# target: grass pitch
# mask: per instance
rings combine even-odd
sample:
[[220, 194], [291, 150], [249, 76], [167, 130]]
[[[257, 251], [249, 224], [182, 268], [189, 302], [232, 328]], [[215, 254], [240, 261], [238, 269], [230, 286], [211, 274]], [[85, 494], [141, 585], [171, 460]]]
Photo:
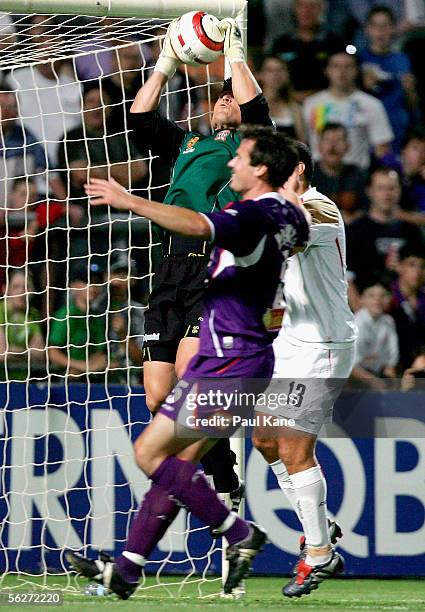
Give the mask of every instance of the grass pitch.
[[[101, 610], [105, 612], [137, 612], [145, 610], [159, 611], [176, 609], [185, 610], [199, 610], [231, 612], [247, 608], [258, 611], [276, 609], [292, 611], [301, 610], [318, 612], [344, 610], [380, 610], [414, 611], [425, 610], [425, 579], [407, 579], [403, 580], [387, 579], [337, 579], [326, 581], [313, 594], [294, 600], [281, 597], [281, 588], [287, 578], [252, 578], [247, 581], [247, 595], [239, 601], [224, 600], [213, 596], [219, 589], [219, 581], [204, 583], [201, 588], [202, 597], [199, 597], [199, 582], [194, 579], [181, 587], [182, 579], [163, 577], [168, 587], [155, 586], [155, 579], [149, 578], [146, 583], [147, 589], [139, 591], [136, 596], [127, 601], [120, 601], [110, 596], [85, 596], [80, 591], [88, 583], [81, 579], [69, 581], [62, 577], [53, 577], [49, 579], [49, 588], [70, 587], [64, 594], [64, 604], [60, 606], [47, 606], [53, 612], [81, 612]], [[6, 577], [1, 584], [2, 592], [7, 589], [13, 592], [33, 590], [29, 582], [23, 583], [15, 577]], [[25, 610], [42, 607], [32, 605], [2, 604], [0, 610]]]

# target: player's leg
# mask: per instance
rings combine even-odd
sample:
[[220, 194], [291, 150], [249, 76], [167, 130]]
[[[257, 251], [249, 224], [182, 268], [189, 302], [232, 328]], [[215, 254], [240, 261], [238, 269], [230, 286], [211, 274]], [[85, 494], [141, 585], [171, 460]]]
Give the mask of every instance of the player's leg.
[[[204, 289], [203, 280], [205, 276], [204, 266], [197, 262], [193, 262], [191, 273], [195, 278], [195, 282], [191, 282], [191, 290], [186, 292], [184, 301], [186, 312], [184, 328], [185, 328], [185, 336], [180, 340], [176, 357], [176, 374], [179, 379], [184, 375], [189, 362], [198, 351], [200, 325], [202, 321], [202, 300]], [[240, 480], [234, 469], [236, 462], [236, 454], [231, 450], [229, 438], [219, 438], [217, 442], [201, 459], [201, 464], [206, 475], [212, 477], [215, 490], [224, 495], [229, 494], [232, 510], [237, 511], [244, 493], [244, 484]]]
[[[341, 531], [337, 523], [332, 523], [333, 533], [330, 533], [326, 507], [326, 482], [315, 456], [315, 447], [317, 435], [323, 423], [331, 421], [333, 405], [351, 368], [352, 349], [332, 351], [311, 347], [299, 347], [286, 343], [282, 356], [282, 360], [278, 359], [275, 368], [278, 375], [273, 381], [276, 390], [289, 388], [298, 393], [298, 402], [279, 409], [279, 415], [294, 419], [296, 425], [291, 428], [282, 428], [278, 440], [278, 449], [279, 459], [292, 485], [298, 516], [302, 524], [306, 540], [306, 546], [296, 566], [296, 574], [289, 584], [284, 587], [283, 594], [290, 597], [310, 593], [324, 579], [334, 575], [343, 569], [343, 558], [331, 547], [331, 538], [340, 537]], [[299, 378], [299, 372], [304, 373], [304, 379]], [[286, 478], [284, 472], [281, 477]]]
[[183, 322], [178, 310], [176, 297], [177, 289], [173, 284], [174, 270], [174, 262], [165, 257], [155, 269], [154, 281], [149, 300], [148, 308], [145, 314], [143, 354], [143, 380], [146, 396], [146, 404], [151, 413], [155, 413], [168, 395], [176, 383], [175, 364], [179, 340], [182, 336]]
[[[189, 461], [185, 461], [175, 456], [204, 434], [186, 428], [185, 435], [179, 430], [179, 439], [176, 439], [176, 426], [181, 428], [180, 409], [187, 404], [188, 394], [193, 391], [193, 380], [202, 380], [202, 376], [209, 369], [206, 367], [203, 373], [193, 370], [188, 375], [188, 380], [180, 381], [174, 392], [136, 442], [135, 447], [136, 459], [139, 465], [151, 479], [154, 485], [149, 493], [149, 501], [157, 516], [162, 504], [166, 504], [169, 499], [176, 500], [189, 509], [199, 518], [214, 528], [219, 535], [224, 534], [229, 543], [230, 561], [229, 576], [225, 586], [225, 592], [230, 592], [249, 571], [250, 562], [265, 541], [265, 533], [256, 526], [241, 520], [224, 506], [215, 493], [209, 486], [203, 474]], [[67, 558], [71, 565], [85, 575], [103, 582], [108, 586], [122, 598], [128, 598], [137, 586], [137, 578], [140, 573], [140, 563], [139, 552], [134, 554], [129, 549], [116, 563], [103, 559], [92, 561], [73, 553], [68, 553]], [[252, 359], [248, 373], [268, 374], [270, 357], [267, 353], [263, 358]], [[160, 536], [153, 545], [162, 537], [163, 532], [160, 526]], [[243, 375], [244, 371], [237, 371], [236, 375]]]
[[[175, 385], [176, 381], [174, 363], [170, 363], [161, 361], [150, 361], [145, 358], [143, 364], [143, 369], [144, 387], [146, 395], [146, 404], [151, 413], [155, 413]], [[145, 348], [143, 353], [147, 354], [147, 348]]]

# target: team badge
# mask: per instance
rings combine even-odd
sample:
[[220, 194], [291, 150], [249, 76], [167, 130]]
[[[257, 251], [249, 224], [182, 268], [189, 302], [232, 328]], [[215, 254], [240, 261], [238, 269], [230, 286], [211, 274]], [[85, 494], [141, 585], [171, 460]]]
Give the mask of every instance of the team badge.
[[187, 143], [186, 148], [183, 152], [183, 154], [189, 153], [193, 151], [194, 151], [195, 144], [200, 140], [200, 137], [195, 136], [197, 137], [192, 137]]
[[215, 137], [214, 140], [219, 141], [226, 141], [227, 138], [230, 134], [230, 130], [223, 130], [219, 132], [218, 133]]

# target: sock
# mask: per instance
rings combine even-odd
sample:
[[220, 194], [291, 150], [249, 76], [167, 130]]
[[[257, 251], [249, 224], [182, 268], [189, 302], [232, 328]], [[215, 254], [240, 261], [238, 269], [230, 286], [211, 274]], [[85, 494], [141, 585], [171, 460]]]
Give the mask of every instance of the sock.
[[204, 456], [201, 461], [205, 474], [213, 476], [214, 487], [217, 492], [224, 493], [229, 493], [239, 487], [239, 479], [234, 470], [234, 466], [236, 463], [236, 454], [231, 450], [229, 438], [220, 438], [217, 442]]
[[132, 521], [130, 527], [125, 550], [116, 560], [118, 572], [126, 582], [137, 582], [140, 576], [143, 567], [156, 545], [162, 538], [166, 531], [177, 515], [180, 508], [163, 489], [152, 483], [151, 489], [146, 493], [138, 512]]
[[292, 506], [301, 522], [297, 505], [296, 497], [292, 482], [287, 470], [283, 462], [279, 459], [269, 465], [275, 475], [278, 482], [280, 488], [285, 494]]
[[[294, 489], [299, 516], [308, 544], [306, 562], [310, 565], [318, 565], [327, 562], [331, 555], [331, 546], [327, 516], [326, 496], [327, 492], [326, 482], [320, 467], [317, 465], [313, 467], [291, 475], [290, 477]], [[324, 548], [323, 554], [317, 555], [309, 554], [309, 549], [314, 551], [315, 547], [319, 549]]]
[[166, 491], [171, 496], [189, 509], [195, 516], [214, 529], [219, 528], [231, 545], [246, 538], [249, 532], [248, 523], [235, 515], [219, 500], [216, 493], [208, 484], [204, 474], [191, 463], [181, 460], [174, 456], [168, 456], [151, 476], [152, 481]]

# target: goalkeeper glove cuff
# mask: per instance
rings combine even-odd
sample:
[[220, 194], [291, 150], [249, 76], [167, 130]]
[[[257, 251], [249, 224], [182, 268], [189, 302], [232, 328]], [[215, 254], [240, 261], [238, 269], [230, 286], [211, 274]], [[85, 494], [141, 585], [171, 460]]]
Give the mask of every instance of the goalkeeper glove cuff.
[[224, 44], [224, 53], [227, 59], [230, 64], [237, 62], [245, 62], [246, 58], [241, 36], [241, 32], [238, 25], [234, 19], [230, 18], [226, 18], [221, 21], [220, 24], [221, 29], [224, 30], [225, 37]]
[[178, 60], [171, 57], [165, 56], [160, 55], [154, 67], [154, 71], [160, 72], [167, 76], [169, 80], [173, 77], [180, 62]]

